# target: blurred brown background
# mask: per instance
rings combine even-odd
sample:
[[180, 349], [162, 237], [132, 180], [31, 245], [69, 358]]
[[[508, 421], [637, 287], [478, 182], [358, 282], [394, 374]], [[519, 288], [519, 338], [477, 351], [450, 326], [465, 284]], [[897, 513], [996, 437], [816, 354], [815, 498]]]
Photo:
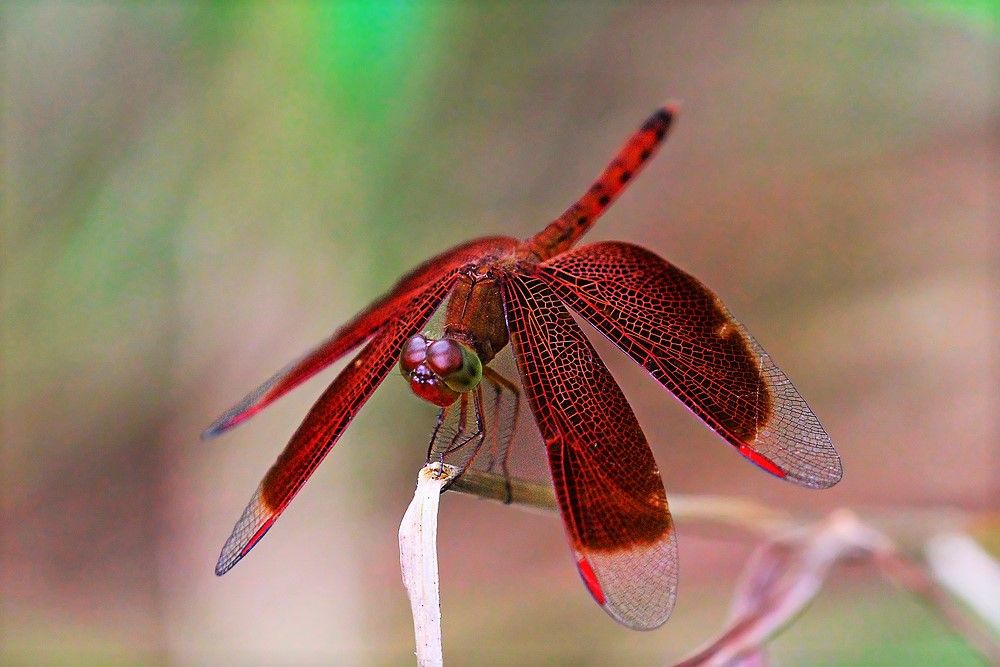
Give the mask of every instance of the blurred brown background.
[[[226, 578], [211, 573], [218, 550], [260, 478], [333, 373], [327, 372], [227, 437], [201, 444], [198, 433], [224, 408], [341, 323], [414, 263], [475, 234], [531, 235], [581, 193], [623, 139], [664, 99], [682, 100], [684, 111], [665, 149], [588, 237], [640, 242], [710, 284], [784, 368], [831, 432], [846, 465], [844, 482], [828, 492], [810, 492], [772, 479], [749, 466], [620, 354], [599, 344], [654, 447], [669, 493], [729, 493], [801, 510], [955, 506], [973, 511], [1000, 510], [997, 408], [998, 69], [1000, 44], [995, 2], [913, 3], [360, 3], [255, 5], [14, 3], [2, 8], [2, 376], [0, 662], [12, 664], [408, 664], [413, 640], [395, 539], [435, 414], [392, 375], [264, 542]], [[719, 630], [731, 588], [753, 544], [680, 522], [681, 592], [673, 620], [655, 633], [634, 633], [607, 619], [579, 584], [557, 520], [448, 494], [440, 537], [446, 659], [455, 664], [664, 664], [689, 652]], [[926, 608], [859, 569], [842, 569], [820, 599], [771, 648], [782, 664], [977, 664], [975, 655]]]

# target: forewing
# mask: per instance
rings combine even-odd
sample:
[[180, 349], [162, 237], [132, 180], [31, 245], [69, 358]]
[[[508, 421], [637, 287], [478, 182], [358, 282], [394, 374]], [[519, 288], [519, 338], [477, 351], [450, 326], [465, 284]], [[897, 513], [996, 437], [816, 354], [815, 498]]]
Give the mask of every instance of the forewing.
[[552, 478], [564, 523], [581, 577], [596, 601], [617, 621], [637, 629], [652, 629], [667, 621], [676, 598], [677, 566], [676, 542], [663, 484], [650, 448], [623, 393], [572, 316], [543, 282], [531, 277], [512, 275], [505, 284], [507, 319], [524, 390], [546, 444]]
[[536, 273], [560, 298], [640, 364], [698, 416], [752, 462], [771, 473], [808, 487], [826, 488], [842, 479], [841, 461], [825, 429], [786, 376], [711, 290], [688, 274], [641, 247], [619, 242], [606, 242], [583, 247], [543, 263]]
[[390, 318], [436, 281], [466, 264], [492, 254], [508, 250], [517, 244], [513, 239], [502, 237], [486, 237], [458, 246], [429, 260], [401, 278], [391, 290], [366, 308], [324, 342], [301, 358], [282, 369], [218, 418], [203, 434], [203, 438], [214, 437], [248, 419], [272, 402], [307, 380], [371, 337], [388, 322]]
[[216, 566], [216, 575], [223, 575], [248, 553], [270, 528], [337, 441], [347, 426], [396, 363], [404, 342], [422, 327], [446, 295], [455, 280], [451, 274], [400, 306], [399, 310], [338, 376], [314, 405], [282, 453], [261, 482], [225, 544]]

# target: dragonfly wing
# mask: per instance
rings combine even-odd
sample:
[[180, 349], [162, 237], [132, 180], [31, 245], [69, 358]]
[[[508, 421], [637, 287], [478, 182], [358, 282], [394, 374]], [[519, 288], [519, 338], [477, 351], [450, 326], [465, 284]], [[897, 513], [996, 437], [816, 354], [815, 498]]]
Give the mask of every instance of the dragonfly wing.
[[245, 421], [271, 403], [328, 366], [367, 340], [383, 327], [389, 319], [414, 298], [443, 276], [469, 262], [478, 260], [489, 254], [513, 247], [514, 240], [501, 237], [489, 237], [476, 240], [456, 247], [429, 260], [406, 275], [386, 294], [367, 307], [325, 341], [301, 358], [282, 369], [218, 418], [203, 434], [203, 438], [214, 437]]
[[425, 324], [451, 288], [455, 278], [453, 273], [431, 286], [402, 306], [399, 310], [338, 376], [313, 406], [284, 450], [261, 482], [225, 544], [216, 566], [216, 574], [221, 575], [228, 571], [252, 549], [270, 528], [337, 441], [353, 418], [394, 366], [405, 341]]
[[540, 265], [537, 275], [565, 302], [642, 366], [691, 410], [749, 460], [770, 473], [810, 488], [825, 488], [837, 483], [843, 475], [840, 458], [817, 417], [774, 361], [731, 314], [715, 294], [696, 279], [642, 247], [620, 242], [605, 242], [579, 248]]
[[509, 330], [524, 390], [546, 444], [553, 483], [566, 530], [582, 579], [596, 601], [616, 620], [634, 629], [652, 629], [666, 622], [676, 599], [677, 555], [674, 531], [660, 474], [644, 435], [625, 396], [574, 319], [544, 282], [529, 276], [511, 275], [504, 285]]

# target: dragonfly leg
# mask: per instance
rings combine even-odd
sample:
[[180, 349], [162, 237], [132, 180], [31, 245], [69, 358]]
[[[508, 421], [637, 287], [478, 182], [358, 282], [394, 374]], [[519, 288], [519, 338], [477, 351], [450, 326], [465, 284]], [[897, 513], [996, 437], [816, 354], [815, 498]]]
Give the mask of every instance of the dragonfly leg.
[[442, 463], [445, 456], [460, 450], [471, 442], [478, 439], [480, 443], [476, 445], [473, 457], [477, 453], [485, 435], [483, 427], [482, 414], [481, 392], [478, 387], [472, 393], [473, 408], [472, 413], [475, 419], [475, 429], [470, 428], [469, 423], [470, 418], [469, 409], [469, 393], [463, 394], [460, 398], [458, 424], [448, 446], [440, 451], [438, 456]]
[[443, 450], [440, 455], [442, 464], [444, 456], [453, 452], [460, 448], [462, 444], [457, 444], [465, 433], [468, 416], [468, 394], [462, 394], [460, 401], [458, 424], [457, 428], [448, 447]]
[[488, 451], [489, 457], [485, 467], [489, 471], [493, 471], [495, 467], [502, 438], [500, 431], [500, 408], [503, 389], [500, 385], [490, 382], [490, 386], [493, 392], [493, 406], [491, 423], [489, 431], [491, 443]]
[[[521, 399], [521, 393], [519, 387], [513, 382], [492, 368], [486, 367], [484, 371], [484, 377], [494, 389], [495, 395], [495, 405], [492, 430], [495, 435], [495, 450], [491, 451], [491, 458], [489, 469], [492, 470], [498, 454], [500, 461], [500, 468], [504, 478], [506, 495], [505, 504], [510, 504], [512, 500], [512, 491], [510, 479], [509, 462], [511, 451], [511, 442], [518, 422]], [[509, 392], [512, 400], [509, 428], [504, 433], [499, 406], [503, 391]]]
[[478, 439], [479, 441], [469, 459], [469, 464], [478, 455], [485, 440], [486, 434], [484, 427], [482, 387], [478, 386], [474, 391], [473, 398], [476, 423], [476, 433], [468, 440]]
[[440, 431], [447, 418], [449, 406], [441, 408], [437, 417], [436, 423], [429, 442], [425, 459], [427, 462], [431, 461], [433, 453], [434, 445], [437, 440]]
[[473, 392], [473, 412], [476, 422], [476, 428], [474, 432], [459, 445], [459, 449], [474, 440], [479, 440], [475, 446], [473, 452], [470, 456], [466, 466], [466, 468], [479, 453], [482, 445], [485, 440], [486, 433], [484, 427], [483, 412], [482, 391], [481, 387], [477, 387]]
[[[461, 396], [458, 402], [441, 410], [431, 437], [426, 460], [452, 464], [461, 468], [462, 472], [475, 464], [477, 457], [485, 456], [489, 458], [477, 465], [479, 469], [503, 476], [505, 488], [505, 502], [509, 504], [513, 500], [509, 464], [512, 436], [519, 412], [521, 394], [519, 386], [491, 368], [484, 369], [485, 382]], [[488, 438], [490, 443], [488, 448], [483, 447]], [[462, 450], [461, 456], [451, 456]]]

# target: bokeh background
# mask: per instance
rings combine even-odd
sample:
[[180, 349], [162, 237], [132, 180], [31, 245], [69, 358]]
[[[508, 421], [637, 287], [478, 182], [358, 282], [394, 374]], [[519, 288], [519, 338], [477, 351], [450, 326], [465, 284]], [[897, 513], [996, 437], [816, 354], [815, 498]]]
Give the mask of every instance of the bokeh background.
[[[220, 441], [199, 442], [201, 429], [250, 388], [329, 333], [410, 266], [456, 242], [481, 234], [531, 235], [579, 195], [628, 133], [666, 98], [682, 100], [684, 111], [665, 149], [589, 236], [640, 242], [711, 284], [795, 381], [833, 436], [845, 462], [845, 481], [825, 493], [794, 488], [750, 467], [621, 355], [600, 344], [652, 443], [670, 493], [729, 493], [806, 511], [953, 507], [976, 514], [998, 510], [997, 258], [1000, 24], [996, 2], [800, 3], [386, 2], [322, 4], [6, 3], [0, 11], [2, 138], [2, 542], [0, 548], [0, 664], [409, 664], [413, 642], [408, 605], [400, 583], [396, 533], [435, 414], [392, 375], [263, 543], [225, 578], [212, 575], [218, 550], [261, 477], [333, 372], [327, 372]], [[674, 618], [658, 632], [638, 633], [619, 627], [595, 606], [578, 581], [557, 520], [451, 494], [444, 498], [440, 541], [446, 659], [455, 664], [666, 664], [711, 638], [724, 622], [728, 595], [754, 543], [680, 521], [682, 584]], [[863, 568], [840, 568], [820, 599], [770, 649], [782, 664], [977, 664], [977, 656], [929, 610]]]

